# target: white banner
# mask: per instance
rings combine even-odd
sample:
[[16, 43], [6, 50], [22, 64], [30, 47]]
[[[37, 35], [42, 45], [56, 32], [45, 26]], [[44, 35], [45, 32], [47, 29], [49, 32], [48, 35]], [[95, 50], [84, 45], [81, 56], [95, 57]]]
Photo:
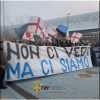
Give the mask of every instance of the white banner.
[[83, 69], [87, 68], [92, 67], [92, 64], [90, 54], [90, 47], [88, 46], [81, 46], [69, 47], [65, 47], [47, 46], [39, 46], [29, 45], [22, 43], [17, 43], [5, 41], [4, 44], [4, 51], [6, 54], [6, 58], [7, 56], [8, 63], [6, 66], [6, 75], [5, 77], [7, 81], [12, 81], [16, 80], [29, 79], [35, 77], [39, 77], [51, 75], [61, 73], [66, 73]]

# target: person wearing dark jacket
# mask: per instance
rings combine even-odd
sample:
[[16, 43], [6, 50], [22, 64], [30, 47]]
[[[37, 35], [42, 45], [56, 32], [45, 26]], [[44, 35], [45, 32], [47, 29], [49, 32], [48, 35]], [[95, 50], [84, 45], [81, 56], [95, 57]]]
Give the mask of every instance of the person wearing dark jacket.
[[4, 89], [7, 88], [5, 78], [5, 65], [7, 64], [7, 60], [5, 55], [3, 51], [3, 45], [1, 41], [0, 43], [0, 89]]

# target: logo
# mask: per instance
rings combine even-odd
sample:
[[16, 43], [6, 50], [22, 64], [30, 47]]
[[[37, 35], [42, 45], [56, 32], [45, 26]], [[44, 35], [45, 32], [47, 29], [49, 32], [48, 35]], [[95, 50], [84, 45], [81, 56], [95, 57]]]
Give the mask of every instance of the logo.
[[37, 96], [38, 94], [39, 96], [39, 94], [41, 90], [41, 86], [40, 81], [35, 81], [33, 84], [33, 89]]
[[39, 95], [41, 91], [49, 90], [50, 87], [47, 85], [42, 85], [39, 80], [38, 81], [34, 81], [33, 83], [33, 87], [32, 87], [34, 92], [35, 92], [36, 95]]

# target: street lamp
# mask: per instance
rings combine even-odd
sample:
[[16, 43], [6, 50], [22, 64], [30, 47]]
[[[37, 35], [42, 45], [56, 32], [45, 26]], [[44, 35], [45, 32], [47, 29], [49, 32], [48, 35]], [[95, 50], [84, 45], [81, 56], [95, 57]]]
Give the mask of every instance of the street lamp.
[[68, 28], [67, 35], [68, 37], [69, 35], [69, 26], [70, 22], [69, 24], [70, 20], [69, 22], [70, 12], [68, 12], [67, 15], [66, 19], [67, 18], [66, 24]]

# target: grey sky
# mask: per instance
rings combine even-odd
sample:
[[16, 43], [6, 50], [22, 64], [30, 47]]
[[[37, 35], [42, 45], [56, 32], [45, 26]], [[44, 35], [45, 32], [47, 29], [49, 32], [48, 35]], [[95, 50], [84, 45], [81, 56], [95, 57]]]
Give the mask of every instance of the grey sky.
[[5, 23], [8, 24], [17, 24], [23, 22], [25, 20], [30, 18], [30, 16], [39, 16], [43, 18], [44, 20], [49, 19], [51, 19], [57, 17], [62, 17], [66, 16], [70, 11], [71, 15], [74, 15], [84, 13], [98, 11], [99, 9], [99, 3], [96, 1], [46, 1], [48, 2], [44, 1], [7, 1], [4, 3], [5, 9]]

